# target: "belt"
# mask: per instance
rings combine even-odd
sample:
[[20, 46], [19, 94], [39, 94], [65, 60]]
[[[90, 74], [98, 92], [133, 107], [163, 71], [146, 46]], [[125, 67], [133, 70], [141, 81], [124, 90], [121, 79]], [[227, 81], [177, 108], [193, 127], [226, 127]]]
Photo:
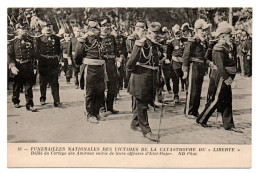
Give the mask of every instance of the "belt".
[[191, 61], [200, 63], [204, 63], [204, 60], [202, 60], [198, 58], [193, 57], [192, 56]]
[[28, 63], [26, 62], [31, 62], [33, 60], [31, 59], [26, 59], [24, 60], [20, 59], [16, 59], [16, 63], [17, 62], [21, 64]]
[[113, 59], [117, 56], [113, 55], [104, 55], [104, 58], [111, 59]]
[[67, 59], [68, 57], [68, 55], [64, 53], [63, 54], [63, 58]]
[[41, 56], [45, 58], [58, 58], [60, 56], [56, 55], [52, 55], [54, 56], [40, 54], [40, 56]]
[[234, 65], [233, 67], [225, 67], [227, 73], [230, 74], [236, 74], [237, 73], [237, 69]]
[[95, 59], [83, 58], [82, 62], [83, 64], [92, 65], [102, 66], [105, 62], [105, 60], [97, 59]]
[[136, 65], [139, 66], [149, 69], [154, 70], [159, 70], [159, 67], [149, 66], [151, 65], [140, 64], [138, 61]]
[[181, 57], [172, 56], [172, 60], [178, 62], [183, 62], [183, 58]]

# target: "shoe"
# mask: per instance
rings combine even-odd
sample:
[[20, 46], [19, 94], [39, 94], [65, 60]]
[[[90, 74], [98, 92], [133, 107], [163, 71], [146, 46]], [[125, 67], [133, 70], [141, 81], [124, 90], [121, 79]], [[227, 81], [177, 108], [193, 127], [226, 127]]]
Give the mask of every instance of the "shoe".
[[79, 87], [80, 86], [76, 85], [75, 89], [79, 89]]
[[131, 129], [134, 131], [141, 131], [141, 130], [140, 126], [137, 126], [133, 127], [135, 126], [130, 126], [130, 130]]
[[37, 109], [32, 106], [28, 106], [25, 108], [29, 111], [33, 112], [37, 112]]
[[205, 128], [211, 128], [213, 126], [203, 123], [199, 123], [201, 122], [196, 121], [197, 124]]
[[233, 127], [234, 128], [226, 129], [225, 130], [236, 132], [239, 133], [245, 133], [243, 131], [237, 130], [237, 129]]
[[109, 111], [113, 114], [118, 114], [120, 112], [118, 111], [113, 109], [111, 110], [107, 110]]
[[153, 132], [148, 132], [150, 133], [144, 134], [144, 137], [152, 141], [156, 142], [160, 141], [158, 139], [158, 136], [153, 134], [151, 133]]
[[103, 116], [99, 115], [97, 115], [97, 120], [100, 121], [105, 121], [106, 120]]
[[185, 89], [181, 89], [182, 93], [184, 90]]
[[186, 118], [191, 119], [196, 119], [197, 117], [198, 116], [190, 115], [185, 115]]
[[40, 103], [41, 105], [45, 105], [46, 104], [45, 101], [41, 101]]
[[167, 92], [170, 94], [174, 93], [170, 90]]
[[13, 105], [16, 107], [14, 108], [20, 108], [22, 107], [18, 104]]
[[62, 103], [58, 102], [56, 103], [54, 103], [54, 107], [61, 107], [62, 105]]
[[92, 116], [90, 117], [88, 117], [87, 120], [88, 121], [91, 123], [98, 124], [99, 123], [96, 117]]
[[180, 96], [176, 94], [174, 97], [174, 103], [179, 103], [180, 102], [179, 97]]

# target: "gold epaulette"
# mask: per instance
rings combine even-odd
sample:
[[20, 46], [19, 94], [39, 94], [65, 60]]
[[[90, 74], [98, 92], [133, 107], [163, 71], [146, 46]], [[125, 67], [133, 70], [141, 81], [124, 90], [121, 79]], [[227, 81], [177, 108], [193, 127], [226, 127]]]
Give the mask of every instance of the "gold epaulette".
[[132, 34], [128, 36], [127, 39], [132, 40], [136, 39], [135, 38], [135, 36], [136, 35]]
[[143, 39], [137, 40], [135, 41], [135, 45], [140, 47], [144, 46], [144, 44], [146, 40], [146, 38], [141, 38]]
[[189, 36], [188, 41], [193, 42], [195, 42], [195, 38], [191, 37], [190, 38]]

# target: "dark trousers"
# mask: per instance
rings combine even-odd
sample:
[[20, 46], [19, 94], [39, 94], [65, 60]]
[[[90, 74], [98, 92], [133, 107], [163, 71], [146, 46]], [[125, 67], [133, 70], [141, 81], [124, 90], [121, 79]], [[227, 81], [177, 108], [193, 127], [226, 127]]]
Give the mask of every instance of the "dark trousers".
[[40, 89], [41, 95], [40, 100], [41, 102], [45, 102], [46, 100], [46, 96], [47, 84], [49, 83], [51, 87], [53, 99], [54, 99], [54, 103], [56, 103], [60, 102], [59, 90], [58, 75], [57, 73], [51, 73], [42, 75], [40, 74], [39, 80], [40, 84]]
[[134, 128], [138, 126], [140, 126], [141, 130], [142, 130], [143, 134], [147, 134], [147, 133], [151, 132], [151, 129], [149, 125], [148, 118], [147, 109], [148, 111], [148, 105], [149, 101], [147, 101], [143, 100], [136, 98], [133, 100], [135, 101], [133, 113], [133, 118], [131, 123], [131, 127]]
[[117, 93], [117, 81], [115, 80], [113, 81], [107, 81], [107, 96], [106, 103], [108, 112], [109, 111], [113, 110], [113, 105], [115, 97]]
[[19, 104], [20, 102], [19, 98], [20, 96], [20, 91], [23, 86], [24, 86], [25, 91], [26, 107], [29, 106], [34, 106], [33, 99], [33, 93], [32, 89], [34, 82], [33, 76], [31, 77], [25, 77], [19, 75], [19, 74], [14, 78], [13, 91], [12, 102], [15, 104]]
[[118, 90], [123, 88], [123, 84], [125, 76], [125, 72], [123, 68], [122, 70], [121, 66], [119, 69], [118, 67]]
[[234, 127], [234, 123], [232, 113], [232, 92], [230, 84], [228, 87], [225, 83], [224, 84], [222, 77], [220, 80], [219, 77], [211, 77], [210, 80], [209, 88], [208, 93], [208, 100], [203, 111], [202, 112], [198, 117], [196, 121], [200, 123], [206, 124], [208, 120], [217, 108], [219, 113], [220, 112], [222, 116], [222, 120], [224, 129], [228, 130]]
[[197, 62], [193, 62], [190, 64], [188, 77], [187, 82], [187, 84], [188, 88], [186, 94], [186, 102], [184, 112], [185, 115], [191, 115], [198, 116], [198, 111], [200, 104], [201, 91], [205, 72], [205, 65], [202, 63]]
[[173, 83], [173, 91], [174, 95], [178, 95], [179, 91], [179, 81], [181, 80], [182, 89], [184, 89], [184, 88], [186, 84], [186, 80], [181, 78], [183, 77], [183, 73], [181, 69], [182, 68], [175, 68], [177, 69], [173, 69], [172, 79]]
[[68, 59], [64, 58], [63, 60], [64, 64], [63, 69], [65, 73], [66, 78], [66, 82], [70, 82], [70, 80], [72, 77], [72, 65], [68, 65]]
[[173, 83], [173, 70], [170, 68], [164, 68], [162, 69], [164, 77], [164, 82], [166, 86], [168, 91], [171, 91], [171, 87], [170, 82], [171, 79]]
[[75, 80], [74, 81], [75, 85], [79, 86], [79, 81], [78, 77], [80, 72], [80, 66], [75, 64], [75, 60], [73, 55], [73, 63], [72, 67], [74, 74]]
[[249, 60], [248, 61], [247, 56], [244, 56], [243, 60], [244, 58], [244, 68], [245, 76], [250, 77], [252, 74], [252, 63], [251, 56]]
[[102, 106], [103, 106], [104, 96], [104, 90], [97, 87], [86, 87], [85, 102], [85, 107], [88, 115], [86, 116], [90, 117], [93, 116], [97, 117], [99, 115], [99, 111]]

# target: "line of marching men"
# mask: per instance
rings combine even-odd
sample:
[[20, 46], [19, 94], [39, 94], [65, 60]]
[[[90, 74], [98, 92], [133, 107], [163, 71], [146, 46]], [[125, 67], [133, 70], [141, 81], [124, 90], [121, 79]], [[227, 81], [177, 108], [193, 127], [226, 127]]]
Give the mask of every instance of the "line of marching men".
[[[69, 33], [61, 30], [58, 35], [53, 34], [52, 24], [47, 22], [39, 36], [31, 37], [24, 28], [17, 29], [17, 36], [8, 42], [8, 67], [14, 76], [13, 95], [12, 100], [16, 108], [20, 108], [19, 97], [21, 85], [25, 86], [26, 109], [35, 112], [32, 88], [34, 81], [34, 76], [38, 71], [41, 96], [40, 101], [41, 105], [45, 105], [47, 85], [50, 84], [55, 107], [61, 107], [58, 81], [61, 65], [65, 71], [67, 84], [69, 83], [74, 70], [75, 86], [85, 90], [84, 113], [90, 123], [98, 123], [105, 120], [106, 112], [109, 111], [114, 114], [118, 113], [113, 107], [114, 101], [119, 89], [123, 87], [123, 79], [125, 78], [125, 86], [128, 86], [128, 91], [132, 98], [133, 117], [130, 127], [136, 131], [140, 130], [145, 137], [153, 141], [158, 141], [158, 136], [153, 134], [149, 125], [147, 111], [149, 105], [156, 106], [154, 103], [156, 95], [160, 103], [164, 101], [161, 95], [164, 82], [169, 93], [171, 93], [170, 78], [173, 82], [173, 98], [175, 103], [179, 103], [179, 80], [182, 84], [182, 90], [186, 89], [186, 101], [184, 113], [187, 118], [194, 118], [198, 124], [208, 128], [207, 121], [216, 109], [222, 114], [223, 126], [226, 130], [235, 130], [232, 112], [232, 96], [231, 85], [237, 72], [234, 45], [232, 41], [232, 27], [226, 21], [219, 25], [213, 39], [210, 34], [210, 24], [199, 18], [194, 25], [194, 29], [187, 24], [181, 26], [175, 25], [172, 29], [172, 36], [169, 35], [169, 31], [158, 22], [153, 22], [148, 25], [142, 20], [136, 22], [133, 33], [127, 37], [112, 27], [109, 17], [104, 16], [101, 20], [98, 15], [93, 14], [87, 20], [84, 30], [79, 27], [74, 27], [74, 36], [69, 39]], [[210, 80], [205, 108], [200, 114], [198, 111], [200, 102], [203, 79], [209, 66], [210, 68]], [[108, 91], [105, 97], [105, 90]]]

